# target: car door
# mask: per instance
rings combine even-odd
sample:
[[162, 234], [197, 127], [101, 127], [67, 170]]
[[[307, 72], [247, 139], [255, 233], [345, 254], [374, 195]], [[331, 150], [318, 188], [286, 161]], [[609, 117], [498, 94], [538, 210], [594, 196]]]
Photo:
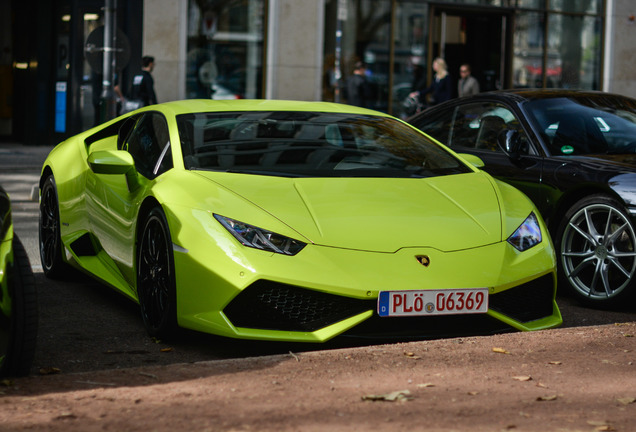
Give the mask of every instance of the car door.
[[89, 215], [91, 228], [104, 250], [113, 261], [122, 275], [131, 285], [134, 281], [134, 248], [136, 220], [140, 204], [157, 177], [172, 167], [172, 161], [167, 123], [163, 115], [157, 112], [148, 112], [139, 117], [131, 131], [123, 138], [122, 149], [130, 153], [135, 163], [135, 173], [131, 175], [119, 174], [98, 174], [91, 172], [87, 181], [87, 190], [93, 190], [87, 195], [96, 201], [91, 207], [98, 209]]
[[[509, 107], [498, 101], [474, 101], [463, 104], [456, 104], [439, 109], [425, 112], [417, 118], [413, 120], [412, 124], [450, 147], [457, 153], [466, 153], [478, 156], [485, 163], [483, 169], [495, 177], [517, 187], [530, 197], [542, 213], [548, 209], [551, 199], [546, 197], [545, 187], [551, 188], [542, 183], [542, 175], [544, 159], [540, 154], [537, 146], [531, 140], [518, 114]], [[517, 131], [521, 142], [521, 151], [518, 157], [510, 157], [497, 144], [497, 138], [501, 132], [510, 129]]]

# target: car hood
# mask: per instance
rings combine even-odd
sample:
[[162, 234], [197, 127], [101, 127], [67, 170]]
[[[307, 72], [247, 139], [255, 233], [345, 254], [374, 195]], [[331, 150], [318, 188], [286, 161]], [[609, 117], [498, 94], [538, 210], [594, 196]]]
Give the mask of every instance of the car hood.
[[[473, 248], [502, 241], [502, 220], [497, 190], [489, 176], [482, 172], [421, 179], [351, 178], [292, 178], [205, 172], [197, 173], [263, 210], [297, 233], [296, 238], [316, 244], [333, 247], [382, 252], [394, 252], [403, 247], [430, 247], [445, 251]], [[255, 224], [244, 211], [234, 215], [230, 204], [218, 211], [224, 216], [237, 219], [245, 223]], [[259, 226], [265, 229], [275, 230], [268, 226]]]

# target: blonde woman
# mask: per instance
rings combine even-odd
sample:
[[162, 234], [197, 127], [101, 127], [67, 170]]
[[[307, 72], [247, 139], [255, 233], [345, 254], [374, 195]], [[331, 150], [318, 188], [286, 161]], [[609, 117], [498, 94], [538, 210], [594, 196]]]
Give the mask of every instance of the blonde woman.
[[426, 83], [425, 78], [417, 85], [417, 87], [411, 96], [419, 96], [420, 102], [425, 103], [425, 98], [428, 94], [432, 95], [427, 105], [434, 105], [443, 102], [452, 98], [453, 94], [453, 89], [452, 80], [449, 74], [448, 75], [447, 64], [443, 58], [437, 57], [433, 63], [433, 69], [435, 73], [433, 81], [430, 86], [425, 87]]

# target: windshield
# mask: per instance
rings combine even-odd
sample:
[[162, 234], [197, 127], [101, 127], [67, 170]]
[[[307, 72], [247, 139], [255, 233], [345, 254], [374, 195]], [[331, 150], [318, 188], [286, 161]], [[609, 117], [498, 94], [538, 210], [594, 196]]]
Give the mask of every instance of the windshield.
[[636, 153], [636, 101], [627, 98], [623, 98], [607, 95], [593, 97], [577, 97], [542, 99], [533, 100], [526, 103], [524, 107], [549, 146], [552, 154], [557, 155], [616, 154]]
[[390, 118], [339, 113], [301, 112], [253, 112], [197, 113], [177, 116], [177, 120], [186, 170], [209, 170], [292, 177], [422, 177], [471, 172], [469, 168], [440, 146], [405, 124]]

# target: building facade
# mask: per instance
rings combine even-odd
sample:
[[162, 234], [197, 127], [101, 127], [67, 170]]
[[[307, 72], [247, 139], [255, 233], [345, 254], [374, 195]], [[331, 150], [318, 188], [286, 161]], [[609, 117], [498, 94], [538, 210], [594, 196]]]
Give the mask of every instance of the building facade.
[[[430, 83], [433, 78], [432, 63], [437, 56], [445, 59], [451, 76], [457, 80], [460, 64], [468, 63], [482, 90], [521, 87], [594, 89], [636, 96], [636, 78], [632, 62], [633, 38], [624, 36], [636, 30], [636, 7], [631, 0], [197, 0], [130, 0], [117, 5], [117, 26], [122, 33], [116, 81], [126, 95], [134, 75], [139, 70], [142, 54], [155, 57], [155, 87], [159, 102], [196, 98], [264, 98], [348, 102], [346, 83], [357, 61], [365, 64], [369, 91], [369, 107], [405, 117], [404, 100], [415, 86]], [[89, 47], [103, 20], [103, 0], [63, 0], [35, 2], [12, 0], [3, 13], [3, 41], [10, 39], [9, 49], [4, 48], [0, 57], [1, 96], [0, 105], [0, 134], [31, 144], [56, 142], [99, 122], [99, 66], [93, 67], [97, 51]], [[41, 31], [49, 37], [23, 40], [21, 30], [30, 3], [46, 3], [45, 10], [37, 14]], [[28, 99], [21, 98], [26, 88]]]

